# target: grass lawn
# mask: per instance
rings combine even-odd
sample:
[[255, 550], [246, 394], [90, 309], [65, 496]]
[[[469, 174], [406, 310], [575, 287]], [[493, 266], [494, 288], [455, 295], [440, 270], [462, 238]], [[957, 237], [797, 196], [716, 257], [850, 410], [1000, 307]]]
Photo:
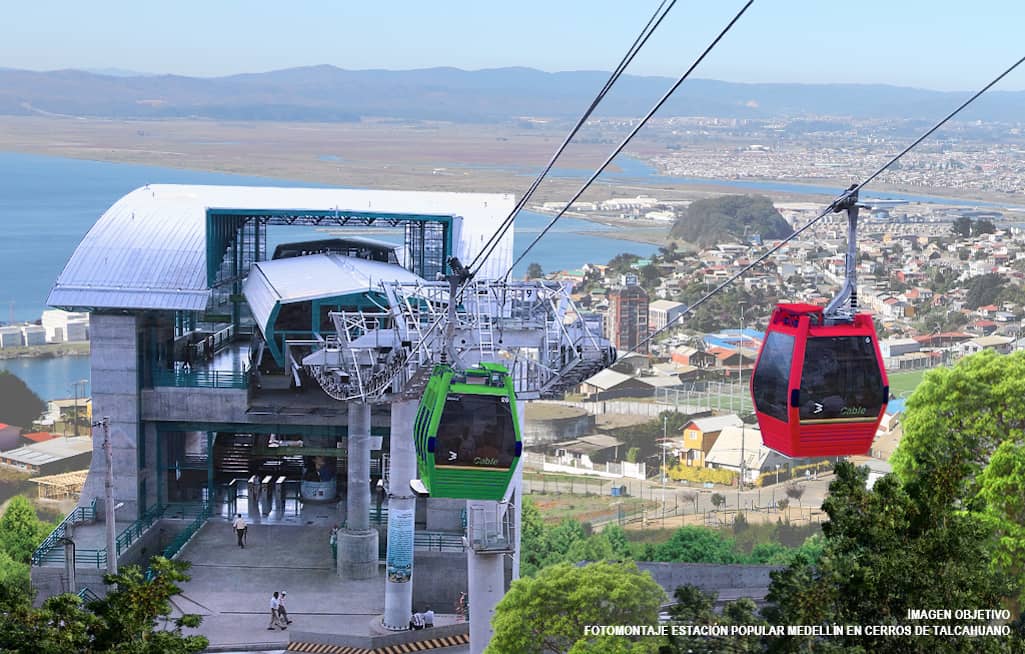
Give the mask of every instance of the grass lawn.
[[888, 375], [891, 394], [895, 397], [908, 397], [921, 382], [927, 370], [918, 370], [907, 372], [896, 372]]

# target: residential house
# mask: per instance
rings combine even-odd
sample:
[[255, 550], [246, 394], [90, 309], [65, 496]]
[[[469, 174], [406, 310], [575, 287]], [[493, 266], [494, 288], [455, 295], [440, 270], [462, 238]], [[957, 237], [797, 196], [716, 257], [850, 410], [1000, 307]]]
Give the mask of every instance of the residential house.
[[786, 478], [790, 477], [789, 466], [794, 464], [795, 460], [787, 457], [763, 445], [761, 435], [758, 426], [742, 425], [724, 427], [711, 447], [706, 458], [706, 467], [733, 471], [739, 476], [743, 471], [744, 483], [751, 484], [756, 482], [760, 474], [775, 471], [777, 467], [787, 471]]
[[624, 444], [624, 442], [606, 434], [592, 434], [579, 437], [575, 439], [555, 443], [550, 446], [554, 451], [555, 456], [560, 464], [573, 466], [588, 469], [594, 469], [596, 465], [601, 465], [610, 461], [614, 462], [620, 459], [620, 449]]
[[743, 424], [740, 418], [735, 414], [724, 415], [693, 419], [683, 426], [682, 438], [673, 443], [674, 447], [674, 453], [679, 457], [681, 464], [696, 467], [704, 467], [706, 456], [724, 428], [731, 426], [739, 426]]

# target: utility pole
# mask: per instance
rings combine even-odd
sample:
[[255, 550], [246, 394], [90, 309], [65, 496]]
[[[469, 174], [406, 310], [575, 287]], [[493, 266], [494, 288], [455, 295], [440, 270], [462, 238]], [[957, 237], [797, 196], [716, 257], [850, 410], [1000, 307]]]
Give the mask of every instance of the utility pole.
[[[738, 395], [739, 399], [738, 406], [741, 413], [742, 411], [742, 380], [743, 358], [744, 328], [744, 307], [746, 303], [741, 300], [739, 303], [741, 315], [740, 330], [740, 338], [738, 348]], [[745, 478], [745, 427], [742, 419], [741, 430], [741, 445], [740, 478], [738, 484], [738, 514], [741, 508], [741, 490], [743, 489]]]
[[667, 427], [668, 415], [663, 415], [663, 430], [662, 453], [662, 473], [661, 477], [662, 481], [662, 525], [664, 529], [664, 524], [666, 509], [666, 488], [666, 465]]
[[107, 559], [107, 574], [117, 574], [116, 530], [115, 521], [115, 511], [113, 491], [114, 478], [113, 471], [113, 460], [112, 445], [110, 439], [109, 417], [105, 416], [98, 424], [102, 426], [104, 435], [103, 447], [106, 459], [105, 482], [104, 486], [105, 494], [104, 500]]
[[79, 437], [79, 413], [78, 409], [79, 389], [79, 385], [89, 384], [89, 380], [82, 379], [71, 383], [74, 388], [74, 412], [73, 416], [74, 426], [74, 436]]

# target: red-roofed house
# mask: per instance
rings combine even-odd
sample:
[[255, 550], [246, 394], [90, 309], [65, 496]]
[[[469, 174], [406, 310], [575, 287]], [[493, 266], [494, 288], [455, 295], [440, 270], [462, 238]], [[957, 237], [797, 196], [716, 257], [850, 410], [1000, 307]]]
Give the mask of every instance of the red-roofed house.
[[22, 444], [28, 445], [27, 444], [44, 442], [61, 436], [62, 435], [48, 432], [33, 432], [31, 433], [25, 433], [21, 434]]

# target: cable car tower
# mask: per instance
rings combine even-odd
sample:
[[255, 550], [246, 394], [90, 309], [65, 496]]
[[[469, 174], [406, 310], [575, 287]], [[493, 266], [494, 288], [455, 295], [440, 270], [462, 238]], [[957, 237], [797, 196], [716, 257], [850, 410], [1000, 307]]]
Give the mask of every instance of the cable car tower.
[[[386, 301], [375, 310], [330, 312], [335, 332], [301, 362], [305, 371], [331, 397], [357, 407], [383, 403], [391, 404], [392, 444], [385, 491], [389, 494], [388, 565], [384, 627], [404, 630], [410, 616], [414, 510], [416, 494], [467, 499], [464, 544], [467, 549], [471, 651], [481, 651], [491, 638], [490, 619], [505, 590], [505, 556], [513, 558], [513, 578], [518, 577], [522, 445], [519, 432], [525, 400], [557, 396], [614, 362], [617, 352], [600, 333], [600, 322], [577, 309], [567, 284], [543, 281], [519, 282], [473, 280], [457, 258], [447, 261], [452, 273], [443, 280], [410, 283], [378, 282]], [[469, 455], [462, 451], [470, 443]]]

